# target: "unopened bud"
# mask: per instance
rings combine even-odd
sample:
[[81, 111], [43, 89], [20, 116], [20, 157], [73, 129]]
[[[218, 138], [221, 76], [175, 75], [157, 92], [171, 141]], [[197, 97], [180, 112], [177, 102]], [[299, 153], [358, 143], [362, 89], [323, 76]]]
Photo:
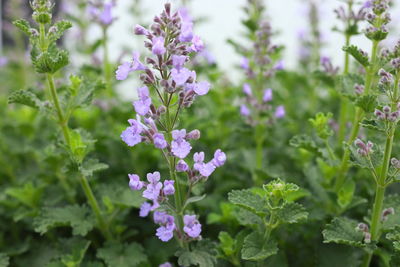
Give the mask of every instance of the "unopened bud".
[[394, 214], [395, 212], [394, 208], [392, 207], [388, 208], [387, 208], [382, 211], [381, 220], [381, 222], [384, 222], [388, 220], [388, 216]]
[[193, 130], [186, 135], [186, 138], [189, 139], [198, 140], [200, 137], [200, 131], [196, 129], [194, 130]]

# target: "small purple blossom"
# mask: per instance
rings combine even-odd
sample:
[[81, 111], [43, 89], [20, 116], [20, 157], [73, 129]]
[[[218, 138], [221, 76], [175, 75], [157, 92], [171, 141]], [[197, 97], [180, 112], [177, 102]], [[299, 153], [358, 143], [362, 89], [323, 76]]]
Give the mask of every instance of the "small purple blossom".
[[199, 236], [201, 232], [201, 225], [198, 220], [197, 220], [195, 215], [185, 215], [183, 219], [184, 221], [184, 227], [183, 229], [186, 234], [190, 237], [195, 238], [199, 237]]
[[196, 52], [201, 52], [204, 48], [204, 44], [200, 37], [197, 35], [195, 35], [192, 40], [192, 46], [190, 48], [191, 51]]
[[8, 58], [4, 56], [0, 56], [0, 67], [2, 67], [6, 65], [7, 65], [8, 61]]
[[106, 25], [110, 25], [112, 23], [113, 19], [112, 14], [112, 10], [113, 6], [114, 6], [112, 2], [106, 2], [105, 4], [104, 2], [103, 10], [100, 15], [99, 18], [102, 24]]
[[116, 72], [116, 79], [119, 80], [125, 80], [128, 76], [130, 72], [134, 71], [145, 70], [146, 68], [140, 60], [140, 56], [139, 52], [133, 52], [132, 57], [132, 61], [130, 62], [125, 62], [119, 66]]
[[174, 156], [179, 157], [177, 158], [183, 159], [189, 154], [192, 148], [190, 144], [190, 143], [183, 139], [178, 139], [171, 142], [171, 150]]
[[167, 147], [167, 143], [165, 139], [163, 134], [161, 133], [157, 133], [153, 135], [153, 142], [156, 148], [163, 149], [165, 149]]
[[205, 163], [198, 163], [196, 167], [200, 174], [204, 177], [208, 177], [215, 171], [216, 167], [213, 163], [213, 162], [209, 161], [211, 162]]
[[130, 124], [130, 126], [126, 128], [127, 129], [123, 131], [121, 135], [121, 138], [127, 145], [132, 147], [133, 146], [141, 142], [142, 140], [141, 134], [142, 130], [142, 126], [140, 124], [137, 120], [129, 119], [128, 121]]
[[147, 35], [149, 33], [147, 29], [142, 26], [138, 24], [136, 24], [134, 28], [134, 33], [137, 35]]
[[135, 101], [134, 102], [133, 104], [136, 112], [140, 115], [143, 116], [147, 114], [150, 110], [151, 103], [151, 99], [149, 95], [149, 91], [146, 85], [145, 87], [138, 88], [138, 92], [139, 100]]
[[270, 88], [266, 89], [265, 88], [263, 95], [263, 102], [268, 102], [272, 100], [273, 98], [273, 96], [272, 89]]
[[244, 83], [246, 84], [243, 84], [243, 93], [247, 95], [248, 96], [252, 96], [252, 92], [251, 87], [248, 83]]
[[214, 157], [212, 161], [215, 166], [216, 167], [220, 167], [224, 165], [226, 160], [226, 155], [225, 153], [220, 150], [222, 149], [217, 149], [214, 154]]
[[147, 175], [147, 179], [149, 182], [149, 184], [147, 186], [145, 191], [143, 191], [143, 197], [148, 199], [150, 200], [157, 201], [158, 198], [160, 194], [162, 186], [162, 183], [158, 181], [160, 181], [160, 174], [159, 172], [156, 172], [152, 173], [148, 173]]
[[208, 93], [210, 89], [211, 86], [209, 82], [204, 81], [202, 82], [196, 83], [194, 87], [194, 92], [198, 95], [204, 95]]
[[142, 204], [140, 208], [139, 215], [141, 217], [147, 217], [150, 211], [151, 211], [151, 207], [152, 207], [150, 203], [146, 202], [142, 203]]
[[174, 180], [165, 180], [164, 183], [163, 193], [166, 195], [173, 195], [175, 192], [174, 184]]
[[188, 57], [184, 55], [173, 55], [172, 58], [172, 62], [174, 63], [172, 63], [175, 69], [179, 71], [184, 65]]
[[143, 188], [144, 184], [140, 179], [138, 175], [134, 174], [128, 174], [129, 180], [130, 178], [129, 184], [129, 188], [130, 186], [131, 190], [141, 190]]
[[176, 165], [176, 170], [179, 172], [185, 172], [189, 170], [189, 167], [187, 163], [183, 160], [179, 160]]
[[186, 83], [189, 78], [193, 75], [192, 71], [188, 70], [187, 68], [183, 68], [179, 69], [180, 70], [174, 68], [174, 69], [171, 70], [171, 76], [173, 80], [176, 84], [177, 86], [181, 86]]
[[246, 105], [242, 104], [240, 107], [240, 114], [245, 117], [251, 116], [250, 115], [250, 111]]
[[184, 42], [191, 42], [193, 38], [193, 23], [191, 22], [184, 22], [182, 23], [181, 32], [179, 37], [179, 41]]
[[279, 119], [279, 118], [283, 118], [285, 115], [285, 110], [284, 106], [281, 105], [277, 107], [275, 111], [274, 116]]
[[373, 149], [373, 143], [369, 141], [368, 141], [366, 145], [362, 140], [358, 139], [356, 139], [354, 143], [357, 148], [358, 146], [357, 153], [360, 154], [362, 156], [366, 156], [373, 152], [372, 147]]
[[169, 228], [165, 226], [160, 226], [156, 231], [156, 235], [160, 240], [164, 242], [168, 242], [169, 240], [173, 238], [173, 229]]
[[164, 263], [159, 265], [159, 267], [173, 267], [173, 265], [171, 263], [167, 262]]
[[161, 241], [166, 242], [173, 238], [173, 232], [175, 229], [174, 217], [165, 213], [160, 213], [156, 216], [154, 213], [154, 220], [156, 223], [163, 224], [163, 226], [159, 227], [156, 232], [156, 235]]
[[200, 163], [204, 162], [205, 155], [204, 152], [196, 152], [195, 154], [194, 152], [193, 159], [195, 163]]
[[273, 69], [278, 70], [284, 70], [285, 66], [284, 67], [284, 62], [283, 60], [279, 60], [274, 66]]
[[245, 57], [243, 57], [241, 61], [240, 67], [245, 70], [248, 70], [249, 68], [249, 59]]
[[152, 40], [152, 53], [155, 55], [163, 55], [166, 51], [165, 47], [164, 46], [164, 41], [165, 41], [163, 37], [154, 37]]

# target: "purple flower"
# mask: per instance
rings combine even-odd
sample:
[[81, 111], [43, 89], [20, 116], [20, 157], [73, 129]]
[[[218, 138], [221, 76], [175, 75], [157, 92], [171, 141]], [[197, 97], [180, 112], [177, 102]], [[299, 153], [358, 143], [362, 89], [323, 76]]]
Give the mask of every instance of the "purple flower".
[[142, 140], [141, 134], [142, 130], [142, 127], [138, 121], [131, 119], [129, 119], [128, 122], [129, 122], [131, 126], [127, 127], [126, 130], [123, 131], [121, 135], [121, 138], [127, 145], [132, 147], [133, 146], [141, 142]]
[[200, 163], [204, 162], [204, 158], [205, 156], [204, 152], [196, 152], [195, 154], [194, 152], [193, 159], [195, 163]]
[[172, 57], [172, 65], [173, 65], [175, 69], [179, 71], [183, 66], [184, 64], [185, 66], [186, 59], [189, 57], [185, 56], [182, 56], [184, 55], [180, 56], [174, 55]]
[[252, 94], [251, 86], [247, 83], [246, 82], [243, 86], [243, 90], [244, 94], [248, 95], [246, 96], [251, 96]]
[[199, 139], [201, 134], [199, 130], [198, 129], [194, 129], [185, 136], [186, 139], [198, 140]]
[[154, 37], [152, 40], [152, 53], [155, 55], [163, 55], [166, 51], [165, 47], [164, 46], [164, 41], [165, 41], [163, 37]]
[[130, 72], [134, 71], [145, 70], [146, 68], [140, 61], [140, 53], [138, 52], [133, 52], [132, 57], [132, 61], [130, 62], [125, 62], [119, 66], [116, 72], [116, 79], [119, 80], [125, 80], [128, 76]]
[[162, 186], [162, 184], [163, 183], [159, 182], [160, 178], [160, 174], [159, 172], [156, 172], [152, 173], [148, 173], [147, 175], [147, 179], [149, 182], [149, 184], [147, 186], [145, 191], [143, 191], [143, 197], [148, 199], [150, 200], [157, 201], [158, 198], [160, 194]]
[[138, 24], [136, 24], [134, 28], [134, 33], [137, 35], [147, 35], [149, 33], [147, 29], [142, 26]]
[[165, 180], [164, 183], [163, 193], [166, 195], [173, 195], [175, 192], [174, 184], [174, 180]]
[[181, 18], [182, 22], [189, 23], [187, 22], [192, 22], [193, 20], [188, 9], [186, 7], [182, 7], [180, 8], [179, 8], [178, 12]]
[[204, 48], [204, 44], [200, 37], [197, 35], [195, 35], [192, 40], [192, 46], [190, 48], [191, 51], [197, 52], [201, 52]]
[[103, 10], [99, 17], [100, 20], [102, 24], [106, 25], [110, 25], [111, 24], [113, 20], [111, 10], [112, 12], [113, 3], [111, 2], [106, 2], [105, 4], [104, 2]]
[[164, 226], [160, 226], [156, 231], [156, 235], [160, 240], [164, 242], [168, 242], [169, 240], [173, 238], [173, 229], [168, 228]]
[[173, 267], [173, 265], [171, 263], [167, 262], [164, 263], [159, 265], [159, 267]]
[[140, 180], [139, 176], [135, 174], [128, 174], [129, 180], [130, 178], [129, 184], [129, 188], [130, 186], [131, 190], [141, 190], [144, 185], [145, 184], [141, 181]]
[[160, 181], [160, 174], [157, 170], [156, 172], [150, 173], [148, 173], [146, 177], [147, 177], [147, 179], [149, 182], [154, 184]]
[[4, 56], [0, 56], [0, 67], [1, 67], [5, 66], [8, 62], [8, 58]]
[[278, 70], [284, 70], [284, 62], [283, 60], [279, 60], [274, 66], [273, 69]]
[[183, 219], [184, 221], [184, 227], [183, 229], [185, 233], [189, 236], [193, 238], [196, 238], [200, 235], [201, 231], [201, 225], [198, 220], [197, 220], [195, 215], [185, 215]]
[[192, 148], [190, 144], [190, 143], [183, 139], [178, 139], [171, 142], [171, 150], [173, 155], [181, 159], [184, 159], [190, 152]]
[[214, 154], [214, 157], [212, 161], [215, 166], [215, 167], [219, 167], [223, 165], [224, 165], [224, 164], [226, 160], [226, 155], [225, 153], [220, 150], [222, 149], [217, 149]]
[[184, 129], [180, 129], [182, 130], [173, 130], [172, 133], [172, 138], [175, 140], [182, 139], [186, 138], [186, 130]]
[[367, 0], [369, 1], [365, 1], [362, 7], [363, 8], [371, 8], [373, 5], [371, 0]]
[[283, 118], [285, 115], [285, 110], [284, 106], [281, 105], [277, 107], [274, 115], [275, 115], [276, 118]]
[[193, 38], [193, 23], [189, 21], [190, 22], [183, 22], [181, 28], [181, 32], [179, 36], [179, 41], [182, 42], [191, 42]]
[[173, 222], [173, 216], [167, 214], [166, 212], [162, 211], [155, 211], [153, 215], [153, 219], [156, 224], [167, 224], [167, 222]]
[[202, 176], [207, 177], [208, 177], [215, 171], [216, 167], [213, 163], [212, 161], [211, 161], [207, 163], [203, 163], [196, 165], [197, 169]]
[[151, 99], [149, 96], [149, 91], [146, 85], [145, 87], [138, 88], [138, 92], [139, 100], [136, 101], [135, 100], [133, 104], [136, 112], [140, 115], [143, 116], [147, 114], [150, 110], [151, 103]]
[[246, 105], [242, 104], [240, 107], [240, 113], [241, 115], [246, 117], [249, 116], [250, 116], [250, 111]]
[[167, 143], [165, 139], [163, 134], [161, 133], [157, 133], [153, 135], [153, 142], [156, 148], [163, 149], [165, 149], [167, 147]]
[[141, 205], [140, 209], [139, 214], [140, 217], [147, 217], [151, 209], [151, 204], [147, 202], [145, 202]]
[[241, 61], [240, 67], [245, 70], [248, 70], [249, 68], [249, 62], [248, 58], [244, 57], [243, 57]]
[[161, 241], [165, 242], [169, 241], [173, 236], [173, 232], [175, 229], [174, 217], [165, 213], [160, 213], [156, 216], [154, 216], [154, 221], [157, 223], [164, 224], [164, 226], [159, 227], [157, 230], [156, 235]]
[[189, 170], [189, 167], [187, 163], [183, 160], [179, 160], [177, 164], [176, 165], [176, 170], [179, 172], [185, 172]]
[[263, 98], [263, 102], [267, 102], [271, 101], [273, 97], [272, 90], [273, 89], [269, 88], [264, 90]]
[[203, 95], [207, 94], [210, 89], [211, 86], [210, 83], [209, 83], [205, 81], [197, 83], [196, 83], [194, 87], [194, 92], [198, 95]]
[[174, 69], [171, 70], [171, 74], [173, 81], [177, 84], [175, 85], [180, 86], [186, 83], [189, 78], [193, 75], [193, 72], [187, 69], [188, 68], [184, 68], [178, 69], [180, 70], [174, 68]]

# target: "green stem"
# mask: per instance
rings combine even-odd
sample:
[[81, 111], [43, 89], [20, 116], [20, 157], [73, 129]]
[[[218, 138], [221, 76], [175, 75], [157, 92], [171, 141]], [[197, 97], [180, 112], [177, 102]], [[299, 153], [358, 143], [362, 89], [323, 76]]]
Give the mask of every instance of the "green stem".
[[90, 206], [94, 212], [97, 220], [99, 228], [107, 240], [112, 240], [112, 237], [108, 228], [108, 226], [105, 221], [103, 216], [102, 215], [100, 208], [96, 199], [92, 191], [87, 179], [82, 174], [80, 177], [80, 182], [85, 194]]
[[112, 76], [109, 62], [108, 47], [108, 42], [107, 27], [103, 27], [103, 67], [104, 77], [106, 85], [107, 92], [112, 96], [113, 94], [111, 84], [111, 78]]
[[[367, 95], [371, 89], [372, 85], [372, 82], [376, 72], [377, 58], [377, 54], [379, 41], [373, 41], [371, 56], [371, 66], [367, 70], [366, 77], [364, 94]], [[336, 192], [338, 192], [344, 183], [346, 179], [346, 175], [349, 167], [348, 162], [350, 158], [350, 152], [347, 147], [344, 152], [336, 181], [334, 187]], [[351, 133], [349, 138], [347, 142], [348, 146], [352, 145], [356, 138], [358, 134], [360, 126], [360, 123], [364, 117], [364, 112], [361, 108], [357, 107], [356, 110], [355, 115], [353, 119], [353, 123]]]
[[[339, 146], [342, 146], [342, 144], [344, 140], [346, 132], [347, 117], [349, 106], [349, 101], [346, 97], [342, 96], [341, 97], [341, 102], [339, 120], [338, 141]], [[349, 53], [345, 52], [345, 58], [344, 69], [343, 73], [344, 75], [348, 74], [349, 70]], [[351, 35], [347, 34], [346, 33], [345, 40], [345, 44], [347, 47], [350, 43], [350, 41]]]
[[[386, 141], [385, 145], [385, 149], [382, 168], [380, 174], [379, 179], [376, 184], [376, 191], [371, 221], [371, 241], [379, 241], [380, 235], [381, 217], [384, 200], [385, 190], [387, 185], [386, 184], [393, 144], [394, 137], [396, 128], [396, 122], [393, 122], [389, 131]], [[393, 109], [397, 109], [396, 104], [398, 97], [398, 86], [400, 78], [400, 72], [396, 76], [393, 92], [393, 99], [391, 107]], [[371, 252], [366, 255], [363, 265], [365, 267], [369, 266], [372, 256], [373, 252]]]

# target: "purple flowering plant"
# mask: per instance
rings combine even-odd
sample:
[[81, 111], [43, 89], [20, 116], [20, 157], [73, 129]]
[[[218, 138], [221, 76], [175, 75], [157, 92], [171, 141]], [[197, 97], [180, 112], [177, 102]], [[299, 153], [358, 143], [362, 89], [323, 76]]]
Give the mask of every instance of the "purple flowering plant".
[[[163, 174], [157, 171], [147, 174], [145, 179], [136, 174], [129, 174], [129, 185], [132, 190], [140, 190], [145, 201], [140, 208], [140, 216], [145, 217], [152, 213], [154, 223], [160, 226], [156, 229], [156, 236], [163, 242], [169, 241], [175, 237], [181, 247], [188, 248], [188, 242], [201, 239], [202, 226], [197, 215], [188, 211], [188, 205], [193, 202], [201, 200], [204, 196], [192, 196], [192, 188], [197, 184], [206, 181], [218, 167], [224, 165], [227, 156], [221, 149], [216, 150], [212, 158], [208, 160], [204, 152], [195, 152], [191, 161], [192, 142], [200, 138], [200, 131], [196, 129], [190, 131], [178, 128], [180, 112], [191, 106], [197, 97], [206, 95], [211, 88], [210, 82], [197, 80], [196, 72], [187, 68], [187, 64], [193, 55], [202, 51], [204, 47], [202, 39], [193, 32], [193, 21], [181, 10], [173, 11], [170, 4], [166, 4], [162, 13], [154, 18], [154, 22], [148, 29], [136, 24], [134, 28], [134, 34], [146, 37], [145, 46], [152, 54], [142, 59], [138, 52], [133, 52], [132, 60], [121, 64], [116, 71], [116, 80], [125, 80], [131, 72], [141, 72], [140, 76], [143, 86], [137, 89], [138, 99], [133, 102], [133, 107], [136, 113], [136, 118], [128, 120], [129, 126], [121, 133], [121, 139], [130, 147], [143, 143], [151, 144], [160, 151], [169, 169], [169, 173]], [[182, 179], [181, 174], [187, 178]]]

